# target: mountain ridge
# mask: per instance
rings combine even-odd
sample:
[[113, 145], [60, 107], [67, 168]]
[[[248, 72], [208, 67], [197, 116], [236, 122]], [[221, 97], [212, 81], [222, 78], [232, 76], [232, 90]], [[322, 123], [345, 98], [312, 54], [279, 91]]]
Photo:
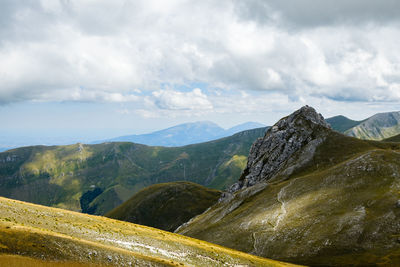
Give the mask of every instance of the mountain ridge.
[[[400, 228], [400, 210], [398, 205], [400, 184], [400, 144], [361, 140], [343, 135], [324, 126], [301, 117], [288, 127], [280, 128], [293, 114], [282, 119], [266, 132], [265, 136], [255, 142], [249, 155], [247, 167], [237, 185], [226, 193], [220, 201], [205, 212], [179, 227], [176, 232], [257, 255], [312, 266], [338, 266], [395, 265], [400, 263], [400, 245], [397, 238]], [[305, 134], [299, 133], [294, 139], [294, 145], [289, 145], [291, 128], [305, 129]], [[283, 152], [293, 146], [298, 148], [282, 157]], [[306, 140], [306, 142], [296, 146], [296, 140]], [[274, 144], [273, 140], [282, 140], [282, 143]], [[318, 114], [314, 113], [314, 118], [318, 118]]]
[[[39, 204], [81, 211], [83, 203], [87, 212], [102, 215], [124, 202], [141, 189], [152, 184], [183, 180], [191, 181], [214, 189], [223, 189], [232, 184], [245, 166], [245, 160], [251, 145], [256, 138], [264, 134], [266, 128], [259, 128], [238, 133], [232, 136], [204, 143], [178, 147], [152, 147], [144, 145], [131, 143], [111, 143], [91, 145], [77, 144], [66, 146], [36, 146], [19, 148], [0, 153], [0, 195]], [[93, 191], [102, 192], [97, 195]]]
[[378, 113], [366, 119], [356, 126], [349, 129], [345, 131], [345, 134], [351, 136], [356, 137], [360, 139], [373, 140], [381, 140], [400, 134], [400, 111], [394, 112]]
[[338, 116], [331, 117], [326, 119], [326, 122], [330, 124], [333, 130], [343, 133], [347, 130], [356, 126], [366, 120], [367, 119], [359, 121], [358, 121], [350, 119], [342, 115], [336, 115]]

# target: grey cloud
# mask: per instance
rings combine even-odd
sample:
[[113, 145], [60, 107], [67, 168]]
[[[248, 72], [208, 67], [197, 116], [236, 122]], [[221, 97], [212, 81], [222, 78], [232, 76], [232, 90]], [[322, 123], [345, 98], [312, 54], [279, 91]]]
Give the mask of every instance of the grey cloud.
[[17, 13], [21, 11], [22, 7], [29, 8], [35, 6], [35, 1], [31, 0], [24, 1], [14, 0], [16, 1], [10, 0], [5, 0], [0, 2], [0, 42], [3, 42], [10, 39], [15, 37], [15, 31], [17, 27]]
[[267, 24], [272, 22], [284, 24], [290, 27], [295, 28], [326, 26], [337, 24], [360, 23], [386, 23], [400, 20], [399, 9], [400, 11], [400, 1], [396, 0], [321, 0], [323, 1], [315, 0], [271, 0], [267, 1], [261, 0], [252, 0], [246, 1], [234, 0], [236, 7], [236, 12], [244, 19], [257, 21], [258, 23]]
[[136, 13], [140, 10], [137, 6], [140, 1], [115, 0], [117, 1], [93, 1], [82, 3], [82, 1], [62, 1], [62, 5], [60, 5], [59, 15], [62, 15], [62, 19], [73, 25], [86, 34], [93, 35], [114, 35], [121, 31], [125, 30], [126, 25], [129, 25], [129, 20], [130, 20], [139, 14]]
[[[399, 85], [400, 68], [400, 53], [397, 48], [400, 36], [400, 30], [392, 25], [355, 25], [349, 20], [382, 23], [397, 20], [395, 12], [400, 8], [396, 1], [374, 1], [368, 0], [340, 1], [309, 1], [305, 0], [289, 1], [229, 1], [175, 1], [168, 2], [151, 0], [135, 1], [66, 1], [6, 1], [0, 2], [0, 25], [4, 26], [0, 31], [0, 80], [0, 103], [29, 100], [118, 101], [120, 97], [130, 95], [135, 88], [157, 92], [163, 84], [178, 85], [200, 82], [212, 87], [219, 87], [231, 90], [246, 90], [251, 93], [278, 92], [296, 101], [308, 95], [337, 100], [352, 100], [377, 101], [381, 95], [385, 100], [400, 99], [400, 95], [395, 93]], [[180, 103], [191, 97], [198, 99], [197, 105], [210, 106], [200, 95], [189, 96], [171, 92], [156, 96], [160, 108], [169, 109], [186, 109]], [[301, 31], [285, 28], [284, 23], [303, 27]], [[69, 94], [70, 88], [84, 88], [79, 93]], [[253, 19], [258, 23], [247, 23]], [[330, 27], [313, 27], [326, 25]]]

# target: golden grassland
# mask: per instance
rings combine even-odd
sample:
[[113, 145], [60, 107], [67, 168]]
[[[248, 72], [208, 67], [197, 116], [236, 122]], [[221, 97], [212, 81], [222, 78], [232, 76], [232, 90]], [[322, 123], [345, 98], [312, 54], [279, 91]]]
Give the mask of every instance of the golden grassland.
[[32, 265], [37, 263], [46, 262], [50, 264], [65, 264], [69, 263], [80, 264], [91, 264], [117, 266], [230, 266], [240, 265], [249, 266], [294, 266], [290, 264], [262, 258], [195, 239], [167, 232], [153, 228], [96, 216], [88, 215], [70, 211], [42, 206], [0, 197], [0, 253], [4, 255], [0, 256], [0, 267], [12, 261], [23, 263], [32, 260]]
[[74, 267], [94, 267], [101, 266], [101, 265], [90, 264], [84, 263], [86, 264], [74, 262], [62, 262], [48, 261], [37, 259], [22, 256], [16, 255], [3, 254], [1, 255], [0, 256], [0, 266], [19, 267]]

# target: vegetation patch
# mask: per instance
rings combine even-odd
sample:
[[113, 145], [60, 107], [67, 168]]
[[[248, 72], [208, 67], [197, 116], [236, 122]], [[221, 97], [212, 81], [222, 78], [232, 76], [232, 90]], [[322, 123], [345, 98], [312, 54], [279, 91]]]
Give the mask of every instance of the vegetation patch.
[[189, 182], [172, 182], [153, 185], [145, 188], [140, 191], [127, 201], [104, 216], [116, 219], [153, 227], [164, 230], [173, 232], [180, 225], [188, 221], [193, 217], [203, 212], [212, 205], [216, 203], [222, 192], [211, 189]]

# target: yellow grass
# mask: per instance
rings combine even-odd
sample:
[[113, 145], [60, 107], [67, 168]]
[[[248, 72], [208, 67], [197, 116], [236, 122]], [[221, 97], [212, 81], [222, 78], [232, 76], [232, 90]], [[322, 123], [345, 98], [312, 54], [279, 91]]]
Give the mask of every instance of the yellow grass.
[[86, 264], [74, 262], [64, 262], [46, 261], [27, 257], [16, 255], [0, 254], [0, 267], [87, 267], [93, 267], [102, 266], [100, 265], [91, 264], [85, 263]]
[[[12, 254], [23, 253], [28, 256], [36, 258], [40, 256], [50, 260], [116, 265], [131, 263], [137, 264], [150, 263], [157, 266], [220, 266], [226, 264], [232, 265], [259, 266], [294, 266], [289, 264], [262, 258], [206, 242], [153, 228], [115, 220], [103, 217], [83, 214], [71, 211], [47, 207], [0, 197], [0, 235], [7, 237], [5, 242], [0, 238], [0, 253]], [[90, 256], [92, 251], [96, 251], [96, 257]], [[44, 246], [44, 248], [38, 247], [34, 244]]]

